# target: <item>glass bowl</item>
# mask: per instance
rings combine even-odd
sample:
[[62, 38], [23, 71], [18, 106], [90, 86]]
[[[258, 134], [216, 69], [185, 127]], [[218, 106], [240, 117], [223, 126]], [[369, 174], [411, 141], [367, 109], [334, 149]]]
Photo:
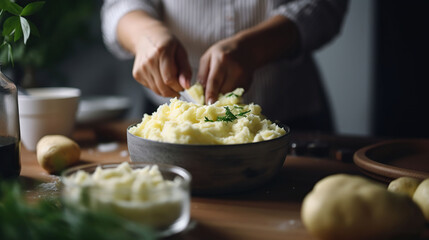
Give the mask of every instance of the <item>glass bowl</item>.
[[[184, 169], [176, 166], [161, 164], [129, 163], [129, 168], [123, 164], [113, 163], [115, 164], [91, 164], [74, 167], [63, 172], [62, 179], [64, 186], [62, 193], [62, 198], [66, 205], [82, 210], [109, 212], [125, 219], [141, 224], [154, 230], [159, 236], [164, 237], [180, 232], [187, 227], [190, 217], [190, 189], [191, 175]], [[144, 171], [146, 175], [140, 173]], [[140, 174], [137, 178], [135, 174]], [[154, 174], [155, 172], [161, 175]]]

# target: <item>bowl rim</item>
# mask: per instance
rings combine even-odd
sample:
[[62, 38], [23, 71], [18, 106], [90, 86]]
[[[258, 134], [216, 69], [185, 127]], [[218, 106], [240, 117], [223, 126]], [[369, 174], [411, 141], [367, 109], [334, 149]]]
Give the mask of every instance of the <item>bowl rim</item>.
[[141, 137], [135, 135], [129, 132], [130, 128], [135, 126], [141, 122], [137, 123], [134, 123], [128, 126], [127, 129], [127, 136], [131, 137], [152, 143], [157, 144], [164, 144], [169, 146], [188, 147], [195, 147], [216, 148], [222, 147], [229, 148], [253, 145], [261, 144], [265, 144], [276, 141], [280, 141], [284, 139], [284, 138], [288, 138], [291, 134], [291, 130], [290, 127], [284, 124], [280, 123], [272, 122], [274, 123], [285, 130], [286, 132], [285, 134], [279, 137], [272, 139], [256, 142], [245, 143], [229, 144], [189, 144], [177, 143], [165, 142], [148, 139]]
[[[51, 100], [67, 99], [80, 98], [81, 96], [81, 91], [79, 88], [69, 87], [41, 87], [39, 88], [30, 88], [26, 89], [26, 92], [28, 92], [28, 95], [19, 95], [19, 100]], [[35, 93], [42, 92], [44, 91], [48, 91], [53, 94], [45, 95], [32, 95]], [[62, 91], [66, 92], [63, 95], [54, 93], [58, 91]]]
[[[83, 185], [75, 184], [67, 184], [66, 179], [74, 174], [80, 170], [91, 169], [95, 170], [99, 166], [105, 169], [111, 169], [117, 167], [123, 163], [126, 162], [129, 164], [132, 169], [141, 168], [148, 166], [152, 166], [157, 165], [160, 172], [167, 171], [175, 173], [183, 179], [179, 183], [180, 186], [190, 186], [192, 180], [192, 176], [189, 171], [179, 166], [174, 165], [170, 164], [159, 163], [159, 164], [139, 162], [132, 162], [125, 161], [123, 162], [116, 162], [96, 163], [92, 163], [74, 166], [67, 169], [62, 172], [60, 176], [61, 181], [64, 185], [70, 187], [80, 187]], [[90, 174], [94, 174], [91, 171]], [[93, 187], [95, 186], [90, 186]], [[157, 190], [152, 190], [155, 191]]]

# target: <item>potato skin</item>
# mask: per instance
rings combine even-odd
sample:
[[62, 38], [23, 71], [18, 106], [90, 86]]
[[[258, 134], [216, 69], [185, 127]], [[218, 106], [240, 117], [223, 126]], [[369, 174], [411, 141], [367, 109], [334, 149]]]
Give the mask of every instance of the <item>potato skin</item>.
[[421, 182], [421, 180], [416, 178], [408, 177], [399, 177], [391, 182], [388, 186], [388, 190], [392, 192], [405, 194], [412, 198], [414, 194], [415, 191]]
[[81, 151], [79, 145], [74, 141], [64, 136], [60, 135], [48, 135], [40, 139], [37, 145], [36, 149], [37, 155], [37, 159], [41, 167], [45, 169], [48, 173], [58, 173], [63, 170], [67, 167], [72, 165], [79, 161]]
[[429, 179], [425, 179], [424, 181], [420, 183], [415, 192], [414, 191], [413, 199], [421, 209], [424, 215], [427, 222], [429, 223]]
[[343, 174], [336, 174], [325, 178], [318, 182], [313, 189], [305, 198], [302, 206], [301, 213], [302, 222], [309, 232], [320, 239], [327, 240], [336, 240], [342, 239], [355, 240], [364, 239], [369, 240], [374, 239], [416, 239], [421, 233], [424, 227], [424, 219], [421, 211], [411, 198], [403, 194], [390, 193], [383, 185], [373, 182], [362, 177]]

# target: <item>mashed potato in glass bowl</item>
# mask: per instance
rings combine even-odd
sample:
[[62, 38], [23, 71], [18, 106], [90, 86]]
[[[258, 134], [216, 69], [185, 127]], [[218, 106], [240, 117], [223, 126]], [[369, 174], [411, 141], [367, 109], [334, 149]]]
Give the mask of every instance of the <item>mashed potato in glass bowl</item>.
[[[198, 104], [182, 101], [176, 98], [171, 100], [169, 104], [162, 105], [151, 115], [145, 114], [141, 123], [129, 129], [129, 132], [136, 136], [155, 141], [184, 144], [199, 144], [203, 145], [212, 144], [235, 144], [257, 142], [278, 138], [287, 132], [281, 127], [267, 119], [261, 113], [261, 107], [256, 104], [241, 104], [241, 97], [244, 91], [241, 87], [232, 92], [220, 95], [219, 100], [213, 104], [209, 105]], [[189, 95], [201, 102], [205, 98], [200, 95], [202, 92], [202, 86], [198, 84], [191, 87], [188, 91]]]
[[190, 188], [191, 176], [187, 171], [176, 166], [121, 162], [121, 163], [80, 165], [69, 169], [62, 173], [62, 180], [64, 184], [62, 195], [64, 202], [77, 210], [84, 211], [109, 212], [125, 219], [150, 228], [160, 237], [172, 235], [183, 230], [187, 227], [190, 217]]

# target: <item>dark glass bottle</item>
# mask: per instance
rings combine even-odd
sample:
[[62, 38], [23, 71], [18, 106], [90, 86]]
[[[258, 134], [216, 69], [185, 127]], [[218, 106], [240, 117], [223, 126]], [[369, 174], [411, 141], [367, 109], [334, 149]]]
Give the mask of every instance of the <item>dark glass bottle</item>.
[[9, 80], [0, 70], [0, 181], [3, 179], [13, 178], [19, 176], [21, 170], [20, 157], [20, 133], [18, 109], [17, 92], [17, 88], [14, 83]]

